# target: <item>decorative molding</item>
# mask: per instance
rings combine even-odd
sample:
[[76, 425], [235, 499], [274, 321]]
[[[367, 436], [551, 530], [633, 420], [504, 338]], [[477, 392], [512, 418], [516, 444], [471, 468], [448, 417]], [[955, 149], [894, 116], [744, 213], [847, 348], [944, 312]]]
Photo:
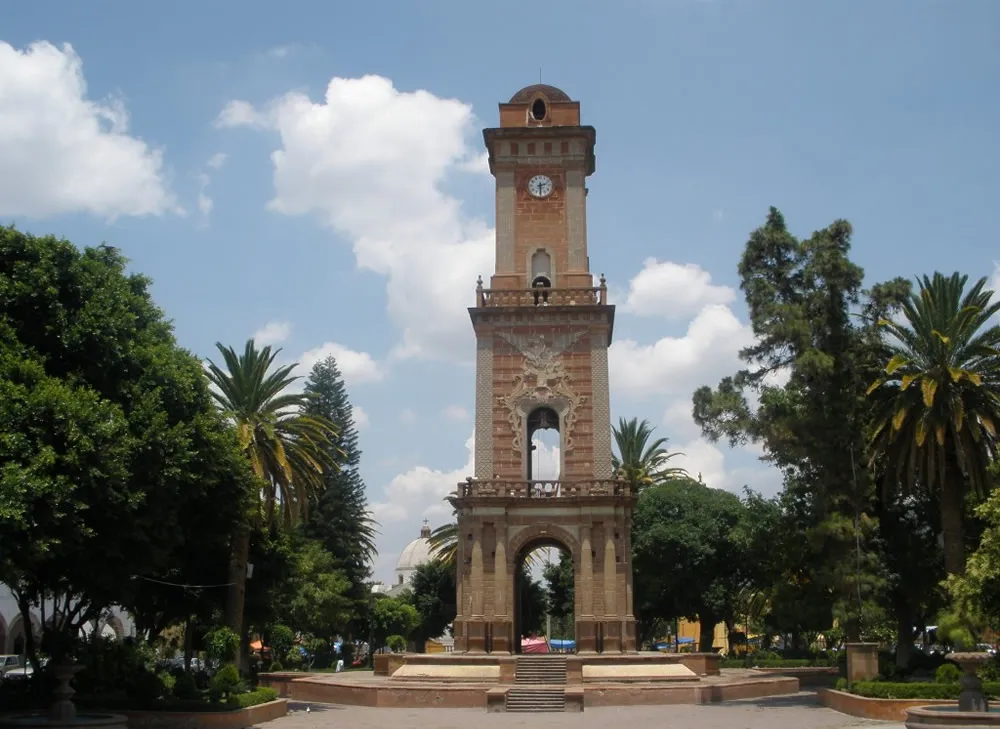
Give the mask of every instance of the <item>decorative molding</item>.
[[568, 252], [568, 259], [567, 270], [571, 272], [587, 271], [587, 259], [585, 177], [582, 170], [568, 170], [566, 174], [566, 191], [565, 195], [567, 220]]

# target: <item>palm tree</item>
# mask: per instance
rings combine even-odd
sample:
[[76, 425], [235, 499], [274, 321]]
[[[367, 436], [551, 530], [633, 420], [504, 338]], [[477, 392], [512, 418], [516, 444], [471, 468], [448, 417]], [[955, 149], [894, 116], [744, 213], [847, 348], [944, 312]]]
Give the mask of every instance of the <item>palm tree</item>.
[[956, 273], [949, 277], [939, 274], [919, 280], [919, 289], [902, 306], [903, 322], [883, 320], [880, 324], [888, 331], [889, 358], [883, 375], [867, 390], [876, 400], [873, 433], [873, 464], [882, 464], [883, 487], [939, 489], [946, 572], [961, 575], [965, 568], [964, 506], [967, 490], [981, 496], [988, 490], [987, 469], [997, 454], [997, 429], [1000, 424], [1000, 326], [988, 322], [1000, 309], [1000, 301], [993, 302], [984, 277], [963, 294], [968, 277]]
[[457, 547], [457, 521], [440, 526], [433, 530], [429, 539], [431, 554], [435, 560], [446, 566], [454, 568], [456, 563]]
[[[257, 507], [251, 521], [255, 523], [280, 523], [288, 527], [307, 513], [309, 501], [315, 498], [324, 484], [323, 475], [326, 470], [338, 468], [328, 446], [337, 436], [335, 427], [328, 420], [302, 413], [309, 396], [304, 393], [287, 392], [287, 387], [299, 378], [290, 374], [297, 365], [286, 365], [270, 371], [279, 350], [272, 351], [268, 345], [258, 351], [252, 339], [247, 341], [243, 354], [239, 355], [230, 347], [216, 343], [224, 359], [225, 371], [209, 360], [208, 376], [214, 387], [213, 396], [225, 416], [235, 427], [241, 447], [260, 485]], [[234, 540], [230, 566], [230, 591], [226, 609], [226, 623], [242, 637], [242, 620], [250, 539], [250, 522]]]
[[646, 420], [640, 421], [636, 418], [629, 420], [621, 418], [617, 427], [612, 430], [619, 454], [614, 456], [612, 462], [616, 476], [628, 482], [634, 493], [639, 493], [648, 486], [673, 478], [688, 477], [686, 470], [682, 468], [669, 466], [669, 460], [683, 453], [669, 453], [666, 449], [668, 438], [659, 438], [650, 442], [654, 430]]

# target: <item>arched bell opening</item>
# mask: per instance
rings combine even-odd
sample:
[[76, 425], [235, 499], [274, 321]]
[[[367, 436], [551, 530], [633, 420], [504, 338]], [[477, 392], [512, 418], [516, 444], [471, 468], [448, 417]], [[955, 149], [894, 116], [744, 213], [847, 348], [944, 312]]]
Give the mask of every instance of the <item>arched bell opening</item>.
[[559, 414], [550, 407], [542, 406], [531, 411], [526, 419], [527, 436], [525, 440], [529, 445], [528, 458], [526, 458], [526, 480], [536, 480], [558, 481], [561, 477], [561, 462], [562, 450]]
[[539, 248], [532, 254], [530, 267], [531, 273], [531, 287], [534, 291], [534, 305], [546, 305], [548, 301], [548, 289], [552, 289], [552, 264], [551, 257], [545, 249]]
[[575, 572], [571, 550], [556, 538], [544, 537], [528, 542], [515, 555], [513, 618], [515, 653], [573, 653], [576, 649], [574, 601], [575, 597]]

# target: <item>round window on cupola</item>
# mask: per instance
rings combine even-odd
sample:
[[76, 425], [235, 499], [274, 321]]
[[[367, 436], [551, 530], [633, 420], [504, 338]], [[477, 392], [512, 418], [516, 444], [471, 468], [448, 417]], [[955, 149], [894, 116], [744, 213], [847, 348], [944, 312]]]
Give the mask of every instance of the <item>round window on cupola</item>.
[[544, 99], [538, 98], [531, 104], [531, 114], [533, 119], [537, 121], [541, 121], [545, 119], [547, 115], [547, 107]]

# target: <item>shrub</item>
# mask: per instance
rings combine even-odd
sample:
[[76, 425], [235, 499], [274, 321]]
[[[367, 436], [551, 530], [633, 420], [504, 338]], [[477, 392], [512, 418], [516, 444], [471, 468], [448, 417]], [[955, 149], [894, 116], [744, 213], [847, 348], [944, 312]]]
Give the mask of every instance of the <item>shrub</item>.
[[239, 643], [239, 636], [233, 631], [227, 627], [218, 627], [205, 635], [205, 651], [208, 658], [217, 664], [221, 664], [233, 661], [238, 651]]
[[237, 668], [234, 664], [228, 663], [220, 668], [211, 679], [209, 687], [210, 695], [214, 701], [216, 700], [242, 692], [244, 688]]
[[200, 691], [198, 688], [195, 677], [191, 672], [184, 671], [175, 674], [174, 680], [173, 693], [176, 698], [184, 700], [196, 699], [200, 697]]
[[286, 654], [284, 657], [284, 663], [288, 670], [295, 670], [300, 669], [304, 661], [304, 657], [298, 647], [292, 647]]
[[[899, 682], [871, 681], [869, 682], [856, 682], [850, 687], [850, 691], [856, 695], [872, 698], [901, 699], [957, 700], [961, 689], [960, 683]], [[991, 699], [1000, 696], [1000, 683], [994, 682], [984, 683], [984, 691]]]
[[391, 652], [396, 653], [404, 652], [406, 649], [406, 640], [403, 636], [397, 635], [391, 635], [386, 639], [386, 643]]
[[132, 679], [130, 689], [126, 691], [130, 697], [135, 700], [136, 704], [141, 707], [150, 707], [167, 693], [165, 686], [159, 675], [143, 668], [136, 672]]
[[163, 687], [164, 693], [167, 695], [173, 694], [175, 689], [176, 679], [170, 672], [164, 671], [159, 671], [157, 676]]
[[274, 672], [283, 671], [284, 667], [280, 661], [275, 660], [270, 664], [269, 671]]
[[281, 657], [286, 655], [292, 648], [294, 644], [294, 632], [287, 626], [278, 624], [270, 627], [267, 633], [268, 640], [267, 644], [271, 649], [271, 655], [275, 657]]
[[962, 672], [957, 666], [951, 663], [944, 663], [938, 667], [935, 673], [935, 682], [941, 684], [958, 682], [961, 678]]
[[249, 692], [230, 696], [226, 704], [226, 709], [231, 709], [246, 708], [276, 700], [279, 696], [279, 692], [275, 689], [268, 687], [261, 687]]

